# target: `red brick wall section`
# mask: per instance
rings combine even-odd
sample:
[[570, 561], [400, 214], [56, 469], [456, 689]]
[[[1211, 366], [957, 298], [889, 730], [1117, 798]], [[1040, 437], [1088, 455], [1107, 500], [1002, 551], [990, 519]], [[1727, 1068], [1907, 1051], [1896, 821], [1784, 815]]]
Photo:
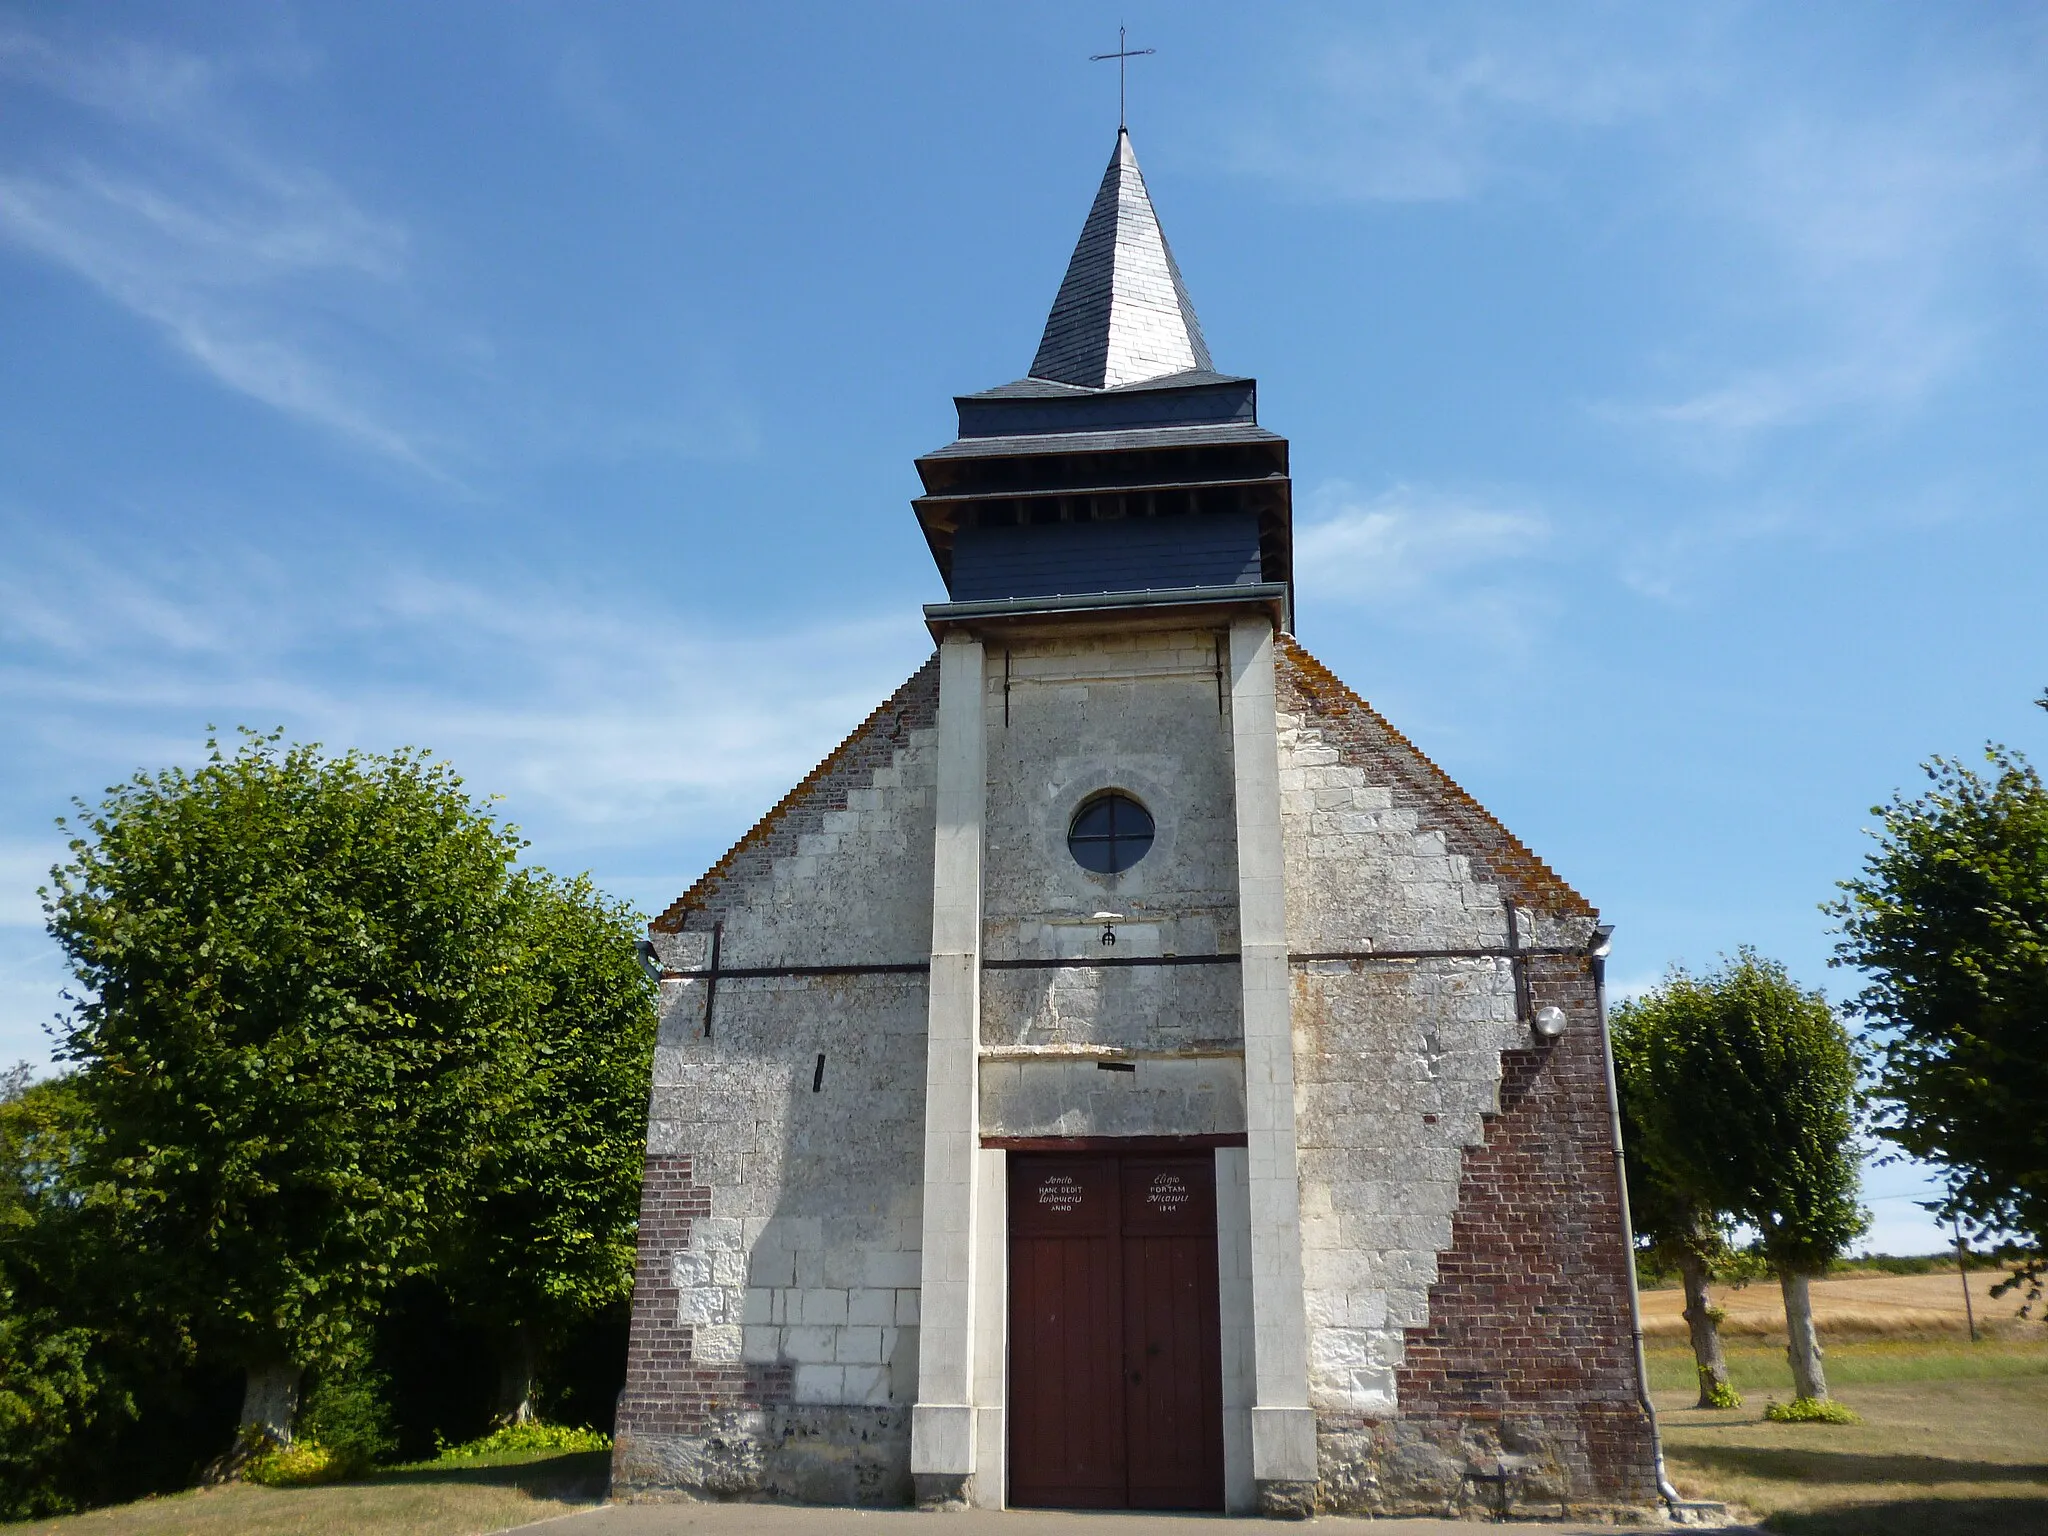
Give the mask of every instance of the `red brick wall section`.
[[692, 1220], [711, 1215], [711, 1188], [693, 1182], [691, 1156], [648, 1154], [645, 1165], [626, 1383], [619, 1403], [618, 1430], [621, 1435], [672, 1435], [692, 1433], [718, 1412], [789, 1402], [792, 1372], [788, 1366], [698, 1366], [691, 1363], [691, 1329], [677, 1321], [678, 1295], [672, 1272], [672, 1254], [688, 1247]]
[[1635, 1362], [1602, 1039], [1590, 963], [1574, 957], [1537, 957], [1528, 961], [1533, 1001], [1565, 1007], [1569, 1027], [1558, 1040], [1504, 1053], [1500, 1112], [1488, 1117], [1484, 1144], [1465, 1155], [1451, 1248], [1439, 1257], [1439, 1277], [1430, 1294], [1430, 1326], [1409, 1330], [1396, 1390], [1402, 1417], [1488, 1423], [1540, 1419], [1559, 1427], [1577, 1424], [1574, 1482], [1603, 1496], [1654, 1500], [1654, 1455], [1648, 1421], [1637, 1405]]

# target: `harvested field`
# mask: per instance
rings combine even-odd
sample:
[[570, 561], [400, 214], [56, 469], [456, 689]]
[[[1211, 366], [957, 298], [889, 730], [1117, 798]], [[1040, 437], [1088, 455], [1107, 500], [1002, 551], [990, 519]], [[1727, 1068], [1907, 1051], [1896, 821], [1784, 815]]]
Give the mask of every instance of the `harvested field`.
[[[1815, 1281], [1811, 1288], [1817, 1323], [1825, 1338], [1965, 1335], [1967, 1329], [1961, 1278], [1951, 1273], [1903, 1276], [1873, 1275]], [[1740, 1288], [1716, 1286], [1711, 1293], [1714, 1303], [1727, 1313], [1721, 1329], [1725, 1338], [1785, 1337], [1785, 1318], [1777, 1281], [1766, 1279]], [[2001, 1337], [2048, 1340], [2048, 1323], [2017, 1319], [2018, 1297], [1992, 1298], [1988, 1291], [2004, 1277], [2001, 1271], [1981, 1270], [1970, 1273], [1970, 1287], [1979, 1329]], [[1641, 1294], [1645, 1335], [1654, 1340], [1685, 1340], [1682, 1291], [1675, 1289], [1644, 1290]]]

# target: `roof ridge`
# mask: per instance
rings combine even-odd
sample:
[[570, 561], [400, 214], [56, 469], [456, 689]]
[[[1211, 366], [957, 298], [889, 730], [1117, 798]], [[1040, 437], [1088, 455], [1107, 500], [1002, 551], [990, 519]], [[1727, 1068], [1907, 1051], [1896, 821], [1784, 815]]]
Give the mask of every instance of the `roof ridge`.
[[908, 697], [928, 675], [935, 676], [939, 656], [936, 651], [909, 678], [873, 711], [720, 857], [696, 882], [648, 924], [651, 932], [682, 932], [690, 912], [707, 909], [717, 888], [732, 873], [741, 857], [761, 845], [778, 830], [781, 822], [801, 808], [804, 801], [833, 774], [850, 765], [857, 748], [889, 715], [908, 716], [917, 701]]
[[1566, 912], [1597, 917], [1597, 909], [1414, 743], [1289, 634], [1276, 635], [1276, 648], [1292, 665], [1297, 683], [1312, 703], [1328, 706], [1331, 702], [1360, 712], [1426, 772], [1452, 806], [1500, 839], [1503, 857], [1494, 859], [1501, 875], [1512, 875], [1527, 895], [1552, 897]]

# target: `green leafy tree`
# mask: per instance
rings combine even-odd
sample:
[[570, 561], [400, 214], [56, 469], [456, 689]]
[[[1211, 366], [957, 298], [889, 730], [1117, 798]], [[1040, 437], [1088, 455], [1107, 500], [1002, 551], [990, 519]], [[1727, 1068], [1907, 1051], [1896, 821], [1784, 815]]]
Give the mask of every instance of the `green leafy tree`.
[[153, 1277], [119, 1243], [109, 1211], [84, 1182], [81, 1149], [89, 1131], [75, 1078], [61, 1076], [34, 1083], [25, 1068], [0, 1077], [0, 1518], [51, 1514], [182, 1486], [218, 1448], [217, 1378], [196, 1364], [182, 1318], [158, 1296]]
[[88, 1329], [70, 1325], [51, 1307], [23, 1307], [12, 1287], [0, 1286], [0, 1520], [19, 1520], [63, 1512], [76, 1506], [63, 1490], [62, 1471], [73, 1445], [108, 1407], [119, 1412], [119, 1399], [110, 1405], [106, 1385], [92, 1359], [93, 1338]]
[[1661, 1266], [1679, 1272], [1685, 1295], [1684, 1313], [1695, 1358], [1700, 1408], [1735, 1408], [1742, 1402], [1730, 1381], [1719, 1329], [1722, 1312], [1713, 1305], [1710, 1284], [1743, 1271], [1742, 1256], [1730, 1249], [1726, 1214], [1710, 1207], [1707, 1193], [1684, 1188], [1685, 1168], [1666, 1168], [1657, 1141], [1643, 1129], [1686, 1114], [1682, 1085], [1665, 1081], [1654, 1069], [1653, 1037], [1671, 1025], [1674, 1001], [1662, 993], [1619, 1004], [1609, 1016], [1621, 1110], [1631, 1218], [1638, 1246]]
[[94, 1334], [54, 1304], [73, 1275], [82, 1212], [70, 1174], [74, 1160], [76, 1105], [64, 1082], [31, 1083], [25, 1065], [0, 1079], [0, 1519], [25, 1519], [73, 1508], [65, 1476], [74, 1446], [105, 1416], [119, 1414], [127, 1404], [94, 1357]]
[[1880, 1136], [1945, 1173], [1948, 1195], [1942, 1213], [1968, 1221], [1981, 1236], [2011, 1235], [2021, 1274], [2037, 1276], [2048, 1239], [2048, 794], [2037, 771], [2021, 755], [1993, 745], [1985, 751], [1986, 772], [1938, 757], [1925, 767], [1932, 786], [1921, 798], [1879, 806], [1878, 846], [1829, 912], [1841, 921], [1836, 963], [1862, 969], [1868, 980], [1855, 1005], [1871, 1025], [1876, 1057], [1874, 1124]]
[[459, 777], [417, 753], [323, 757], [317, 748], [247, 734], [232, 755], [215, 744], [202, 768], [138, 776], [87, 808], [45, 896], [48, 924], [82, 986], [59, 1038], [88, 1127], [77, 1152], [88, 1200], [105, 1209], [159, 1304], [189, 1320], [198, 1339], [247, 1371], [243, 1420], [288, 1439], [303, 1368], [345, 1356], [393, 1284], [428, 1264], [436, 1235], [460, 1210], [521, 1065], [497, 1050], [504, 1020], [520, 1013], [511, 867], [521, 843], [463, 793]]
[[655, 1022], [655, 988], [637, 956], [641, 920], [626, 907], [606, 901], [583, 877], [567, 881], [534, 874], [516, 887], [517, 962], [527, 985], [518, 1041], [518, 1089], [479, 1164], [466, 1217], [453, 1233], [443, 1281], [459, 1306], [494, 1330], [503, 1353], [498, 1415], [508, 1423], [532, 1422], [539, 1365], [576, 1321], [627, 1299], [631, 1290]]
[[1639, 1108], [1644, 1142], [1672, 1185], [1706, 1212], [1719, 1212], [1758, 1231], [1757, 1249], [1780, 1279], [1788, 1322], [1788, 1356], [1798, 1400], [1825, 1401], [1828, 1391], [1808, 1287], [1868, 1224], [1857, 1203], [1858, 1173], [1854, 1110], [1858, 1063], [1853, 1043], [1821, 994], [1800, 989], [1781, 966], [1746, 949], [1715, 971], [1696, 977], [1676, 968], [1640, 1006], [1658, 1011], [1661, 1026], [1646, 1033], [1639, 1070], [1659, 1087]]
[[71, 1230], [83, 1216], [78, 1151], [82, 1114], [74, 1083], [63, 1077], [35, 1081], [25, 1062], [0, 1077], [0, 1260], [10, 1264], [13, 1278], [45, 1268], [52, 1256], [63, 1253], [79, 1241]]

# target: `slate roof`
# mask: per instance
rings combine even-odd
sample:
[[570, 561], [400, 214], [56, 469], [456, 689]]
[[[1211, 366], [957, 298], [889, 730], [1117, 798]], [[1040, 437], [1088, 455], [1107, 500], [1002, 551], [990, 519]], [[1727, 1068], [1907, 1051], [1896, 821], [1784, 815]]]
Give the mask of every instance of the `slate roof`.
[[1286, 439], [1252, 423], [1221, 423], [1108, 431], [963, 438], [926, 455], [920, 461], [1059, 453], [1113, 452], [1237, 443], [1280, 443]]
[[1052, 309], [1030, 373], [1033, 378], [1094, 389], [1112, 388], [1213, 366], [1185, 285], [1159, 224], [1126, 131], [1120, 128], [1116, 145]]
[[[1093, 398], [1097, 392], [1078, 386], [1040, 377], [1028, 377], [957, 399], [988, 400], [1019, 398], [1065, 398], [1085, 395]], [[1197, 368], [1110, 387], [1104, 392], [1113, 393], [1119, 389], [1143, 388], [1148, 391], [1169, 388], [1196, 388], [1218, 383], [1251, 383], [1248, 377], [1221, 373], [1209, 368]]]

